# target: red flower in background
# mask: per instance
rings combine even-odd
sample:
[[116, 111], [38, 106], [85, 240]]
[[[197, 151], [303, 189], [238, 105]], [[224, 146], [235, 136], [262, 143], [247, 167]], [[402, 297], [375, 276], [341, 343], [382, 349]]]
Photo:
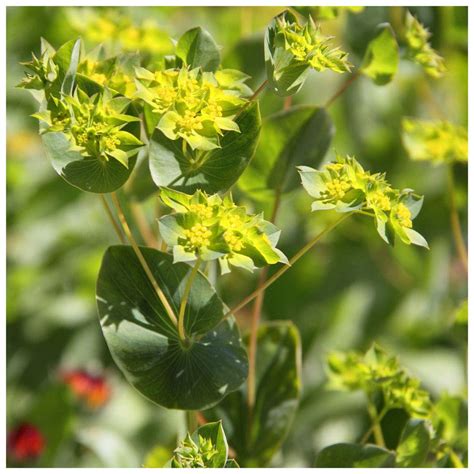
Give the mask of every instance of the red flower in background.
[[63, 372], [61, 378], [71, 389], [74, 394], [80, 399], [86, 402], [90, 408], [97, 408], [102, 406], [107, 402], [110, 397], [111, 390], [104, 376], [98, 376], [91, 374], [85, 370], [80, 369]]
[[8, 435], [7, 444], [7, 449], [8, 455], [18, 461], [34, 460], [41, 456], [45, 446], [45, 439], [37, 427], [29, 423], [23, 423], [11, 430]]

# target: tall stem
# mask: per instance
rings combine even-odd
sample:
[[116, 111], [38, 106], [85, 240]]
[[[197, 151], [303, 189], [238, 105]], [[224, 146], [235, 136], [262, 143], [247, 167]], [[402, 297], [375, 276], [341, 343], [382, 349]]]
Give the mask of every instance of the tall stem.
[[[248, 424], [251, 427], [253, 415], [253, 408], [255, 403], [256, 393], [256, 365], [257, 351], [258, 331], [264, 299], [265, 290], [262, 290], [257, 296], [253, 307], [251, 325], [248, 348], [249, 360], [249, 367], [247, 385]], [[278, 188], [275, 193], [275, 198], [270, 221], [274, 224], [279, 207], [281, 196], [281, 188]], [[268, 267], [265, 267], [261, 272], [258, 279], [257, 288], [261, 287], [265, 284], [268, 274]]]
[[178, 331], [181, 341], [185, 342], [186, 338], [184, 323], [185, 313], [187, 304], [192, 285], [199, 268], [201, 261], [199, 257], [195, 263], [187, 280], [180, 306], [179, 310], [178, 321]]
[[115, 219], [108, 203], [104, 195], [100, 194], [101, 201], [112, 225], [119, 239], [122, 244], [125, 244], [125, 239], [123, 234], [119, 226], [119, 225]]
[[455, 197], [455, 187], [454, 178], [453, 165], [448, 165], [448, 191], [450, 203], [450, 214], [451, 226], [457, 252], [466, 274], [468, 273], [468, 257], [466, 248], [462, 233], [459, 216], [458, 214]]
[[228, 317], [244, 307], [254, 299], [263, 291], [267, 288], [286, 272], [295, 263], [320, 240], [343, 221], [353, 214], [352, 212], [346, 214], [327, 227], [309, 242], [301, 249], [289, 260], [289, 264], [282, 267], [274, 274], [262, 285], [260, 286], [237, 305], [226, 313], [224, 317]]
[[325, 108], [328, 108], [339, 96], [343, 94], [348, 87], [360, 76], [360, 72], [356, 71], [349, 77], [335, 93], [325, 104]]
[[122, 208], [115, 192], [111, 193], [112, 199], [115, 206], [123, 229], [141, 265], [168, 315], [174, 326], [177, 328], [178, 322], [173, 310], [153, 275], [143, 255], [134, 238], [124, 214]]

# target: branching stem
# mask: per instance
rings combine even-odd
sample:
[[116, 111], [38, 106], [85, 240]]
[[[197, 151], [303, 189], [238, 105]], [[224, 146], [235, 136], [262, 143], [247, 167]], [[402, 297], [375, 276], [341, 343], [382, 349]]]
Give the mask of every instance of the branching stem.
[[343, 94], [348, 87], [360, 76], [360, 72], [356, 71], [349, 77], [335, 93], [326, 103], [324, 107], [329, 108], [336, 99]]
[[353, 214], [352, 212], [345, 214], [333, 223], [328, 226], [301, 249], [289, 260], [289, 264], [282, 267], [266, 281], [266, 282], [245, 298], [238, 304], [226, 313], [224, 317], [228, 317], [233, 314], [234, 314], [256, 298], [260, 293], [265, 290], [286, 272], [297, 261], [327, 234], [340, 224], [343, 221]]
[[372, 427], [371, 431], [373, 432], [376, 444], [384, 448], [386, 447], [380, 423], [386, 412], [384, 407], [379, 415], [375, 406], [372, 402], [369, 402], [368, 407], [368, 411], [372, 421]]
[[133, 236], [117, 196], [116, 193], [111, 193], [112, 200], [115, 206], [123, 229], [140, 263], [148, 278], [174, 326], [178, 327], [178, 321], [166, 297], [158, 284], [151, 271], [148, 264], [145, 259]]
[[[377, 415], [375, 408], [371, 403], [369, 406], [369, 415], [371, 410], [375, 411], [376, 417], [374, 422], [374, 420], [371, 415], [372, 424], [371, 425], [367, 431], [363, 436], [360, 441], [359, 444], [365, 444], [367, 441], [370, 435], [374, 430], [376, 425], [378, 426], [380, 431], [381, 431], [380, 427], [380, 423], [388, 411], [389, 410], [387, 406], [384, 407], [381, 412]], [[370, 408], [371, 405], [374, 408]], [[383, 440], [383, 435], [382, 438]]]

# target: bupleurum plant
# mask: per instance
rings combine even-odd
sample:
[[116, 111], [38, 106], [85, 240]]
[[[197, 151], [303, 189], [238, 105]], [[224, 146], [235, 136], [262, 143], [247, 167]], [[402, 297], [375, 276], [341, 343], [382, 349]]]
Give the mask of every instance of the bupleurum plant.
[[[220, 67], [220, 49], [208, 32], [198, 27], [187, 31], [174, 43], [154, 23], [138, 28], [118, 15], [115, 22], [89, 14], [77, 25], [88, 42], [104, 42], [86, 54], [82, 40], [71, 41], [56, 49], [42, 39], [41, 54], [25, 65], [27, 72], [19, 87], [31, 90], [40, 105], [36, 117], [46, 153], [57, 173], [73, 186], [98, 195], [122, 245], [113, 245], [105, 251], [98, 277], [96, 296], [101, 327], [112, 357], [127, 380], [146, 398], [162, 407], [186, 411], [188, 432], [169, 456], [168, 468], [267, 466], [282, 445], [301, 398], [301, 341], [297, 327], [290, 321], [260, 322], [264, 291], [349, 215], [370, 216], [381, 239], [393, 246], [396, 240], [428, 248], [428, 242], [413, 228], [424, 199], [412, 189], [398, 189], [388, 182], [384, 172], [370, 173], [352, 156], [337, 155], [334, 161], [324, 159], [335, 131], [327, 108], [360, 76], [379, 86], [389, 83], [397, 72], [400, 57], [396, 33], [386, 22], [377, 27], [358, 68], [313, 19], [285, 11], [273, 19], [266, 31], [264, 49], [267, 77], [254, 92], [247, 84], [247, 73]], [[444, 432], [437, 407], [419, 381], [402, 368], [397, 358], [375, 345], [365, 355], [353, 352], [328, 356], [329, 387], [342, 390], [361, 390], [366, 393], [371, 424], [367, 433], [358, 444], [341, 443], [322, 450], [315, 461], [318, 467], [351, 466], [366, 467], [389, 466], [464, 465], [463, 454]], [[406, 118], [403, 123], [403, 141], [412, 159], [448, 163], [467, 160], [467, 131], [444, 121], [429, 123]], [[297, 171], [312, 202], [311, 211], [327, 211], [329, 224], [289, 259], [277, 246], [281, 232], [275, 222], [281, 201], [297, 186]], [[429, 32], [408, 12], [400, 40], [406, 44], [405, 57], [421, 65], [426, 73], [436, 78], [445, 72], [444, 61], [428, 42]], [[327, 102], [325, 107], [292, 107], [290, 97], [301, 89], [308, 75], [327, 71], [351, 75]], [[260, 273], [257, 288], [239, 303], [228, 308], [216, 290], [217, 265], [223, 275], [237, 268]], [[395, 450], [386, 449], [381, 422], [389, 410], [403, 410], [408, 420]], [[129, 204], [132, 198], [139, 202], [152, 197], [160, 213], [154, 231], [142, 213], [140, 226], [129, 226], [129, 208], [137, 212], [138, 203]], [[267, 86], [277, 95], [286, 97], [283, 112], [261, 120], [258, 98]], [[236, 312], [254, 301], [250, 330], [241, 338]], [[339, 9], [319, 7], [320, 19], [337, 16]], [[164, 466], [148, 455], [147, 468]], [[257, 208], [266, 199], [266, 215]], [[141, 242], [135, 239], [136, 229], [142, 233]], [[269, 277], [269, 266], [278, 266]]]

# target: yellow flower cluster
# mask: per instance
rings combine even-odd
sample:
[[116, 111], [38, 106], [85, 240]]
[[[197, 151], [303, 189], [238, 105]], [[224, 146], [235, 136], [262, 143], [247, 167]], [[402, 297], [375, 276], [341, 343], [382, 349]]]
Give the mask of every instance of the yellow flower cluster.
[[210, 219], [213, 215], [213, 209], [212, 207], [205, 204], [199, 203], [195, 203], [197, 204], [190, 204], [189, 207], [189, 211], [194, 213], [197, 214], [200, 219]]
[[326, 192], [329, 198], [339, 200], [343, 198], [348, 190], [351, 188], [351, 184], [349, 182], [346, 178], [335, 178], [326, 183]]
[[383, 211], [389, 211], [391, 208], [391, 204], [390, 197], [384, 191], [380, 190], [376, 190], [376, 191], [368, 193], [367, 200], [369, 207], [377, 208]]
[[152, 72], [142, 68], [137, 68], [136, 72], [137, 82], [137, 97], [143, 100], [157, 117], [157, 128], [168, 138], [172, 140], [182, 139], [194, 150], [210, 150], [220, 147], [219, 140], [224, 131], [240, 131], [239, 127], [234, 120], [236, 114], [246, 100], [242, 97], [241, 90], [246, 90], [243, 82], [247, 76], [235, 71], [222, 70], [215, 73], [203, 72], [199, 69], [192, 70], [185, 68], [178, 70], [173, 69]]
[[184, 232], [187, 238], [186, 246], [187, 250], [192, 251], [198, 250], [202, 247], [206, 247], [210, 245], [210, 238], [212, 234], [211, 230], [206, 226], [198, 222], [189, 229], [185, 229]]

